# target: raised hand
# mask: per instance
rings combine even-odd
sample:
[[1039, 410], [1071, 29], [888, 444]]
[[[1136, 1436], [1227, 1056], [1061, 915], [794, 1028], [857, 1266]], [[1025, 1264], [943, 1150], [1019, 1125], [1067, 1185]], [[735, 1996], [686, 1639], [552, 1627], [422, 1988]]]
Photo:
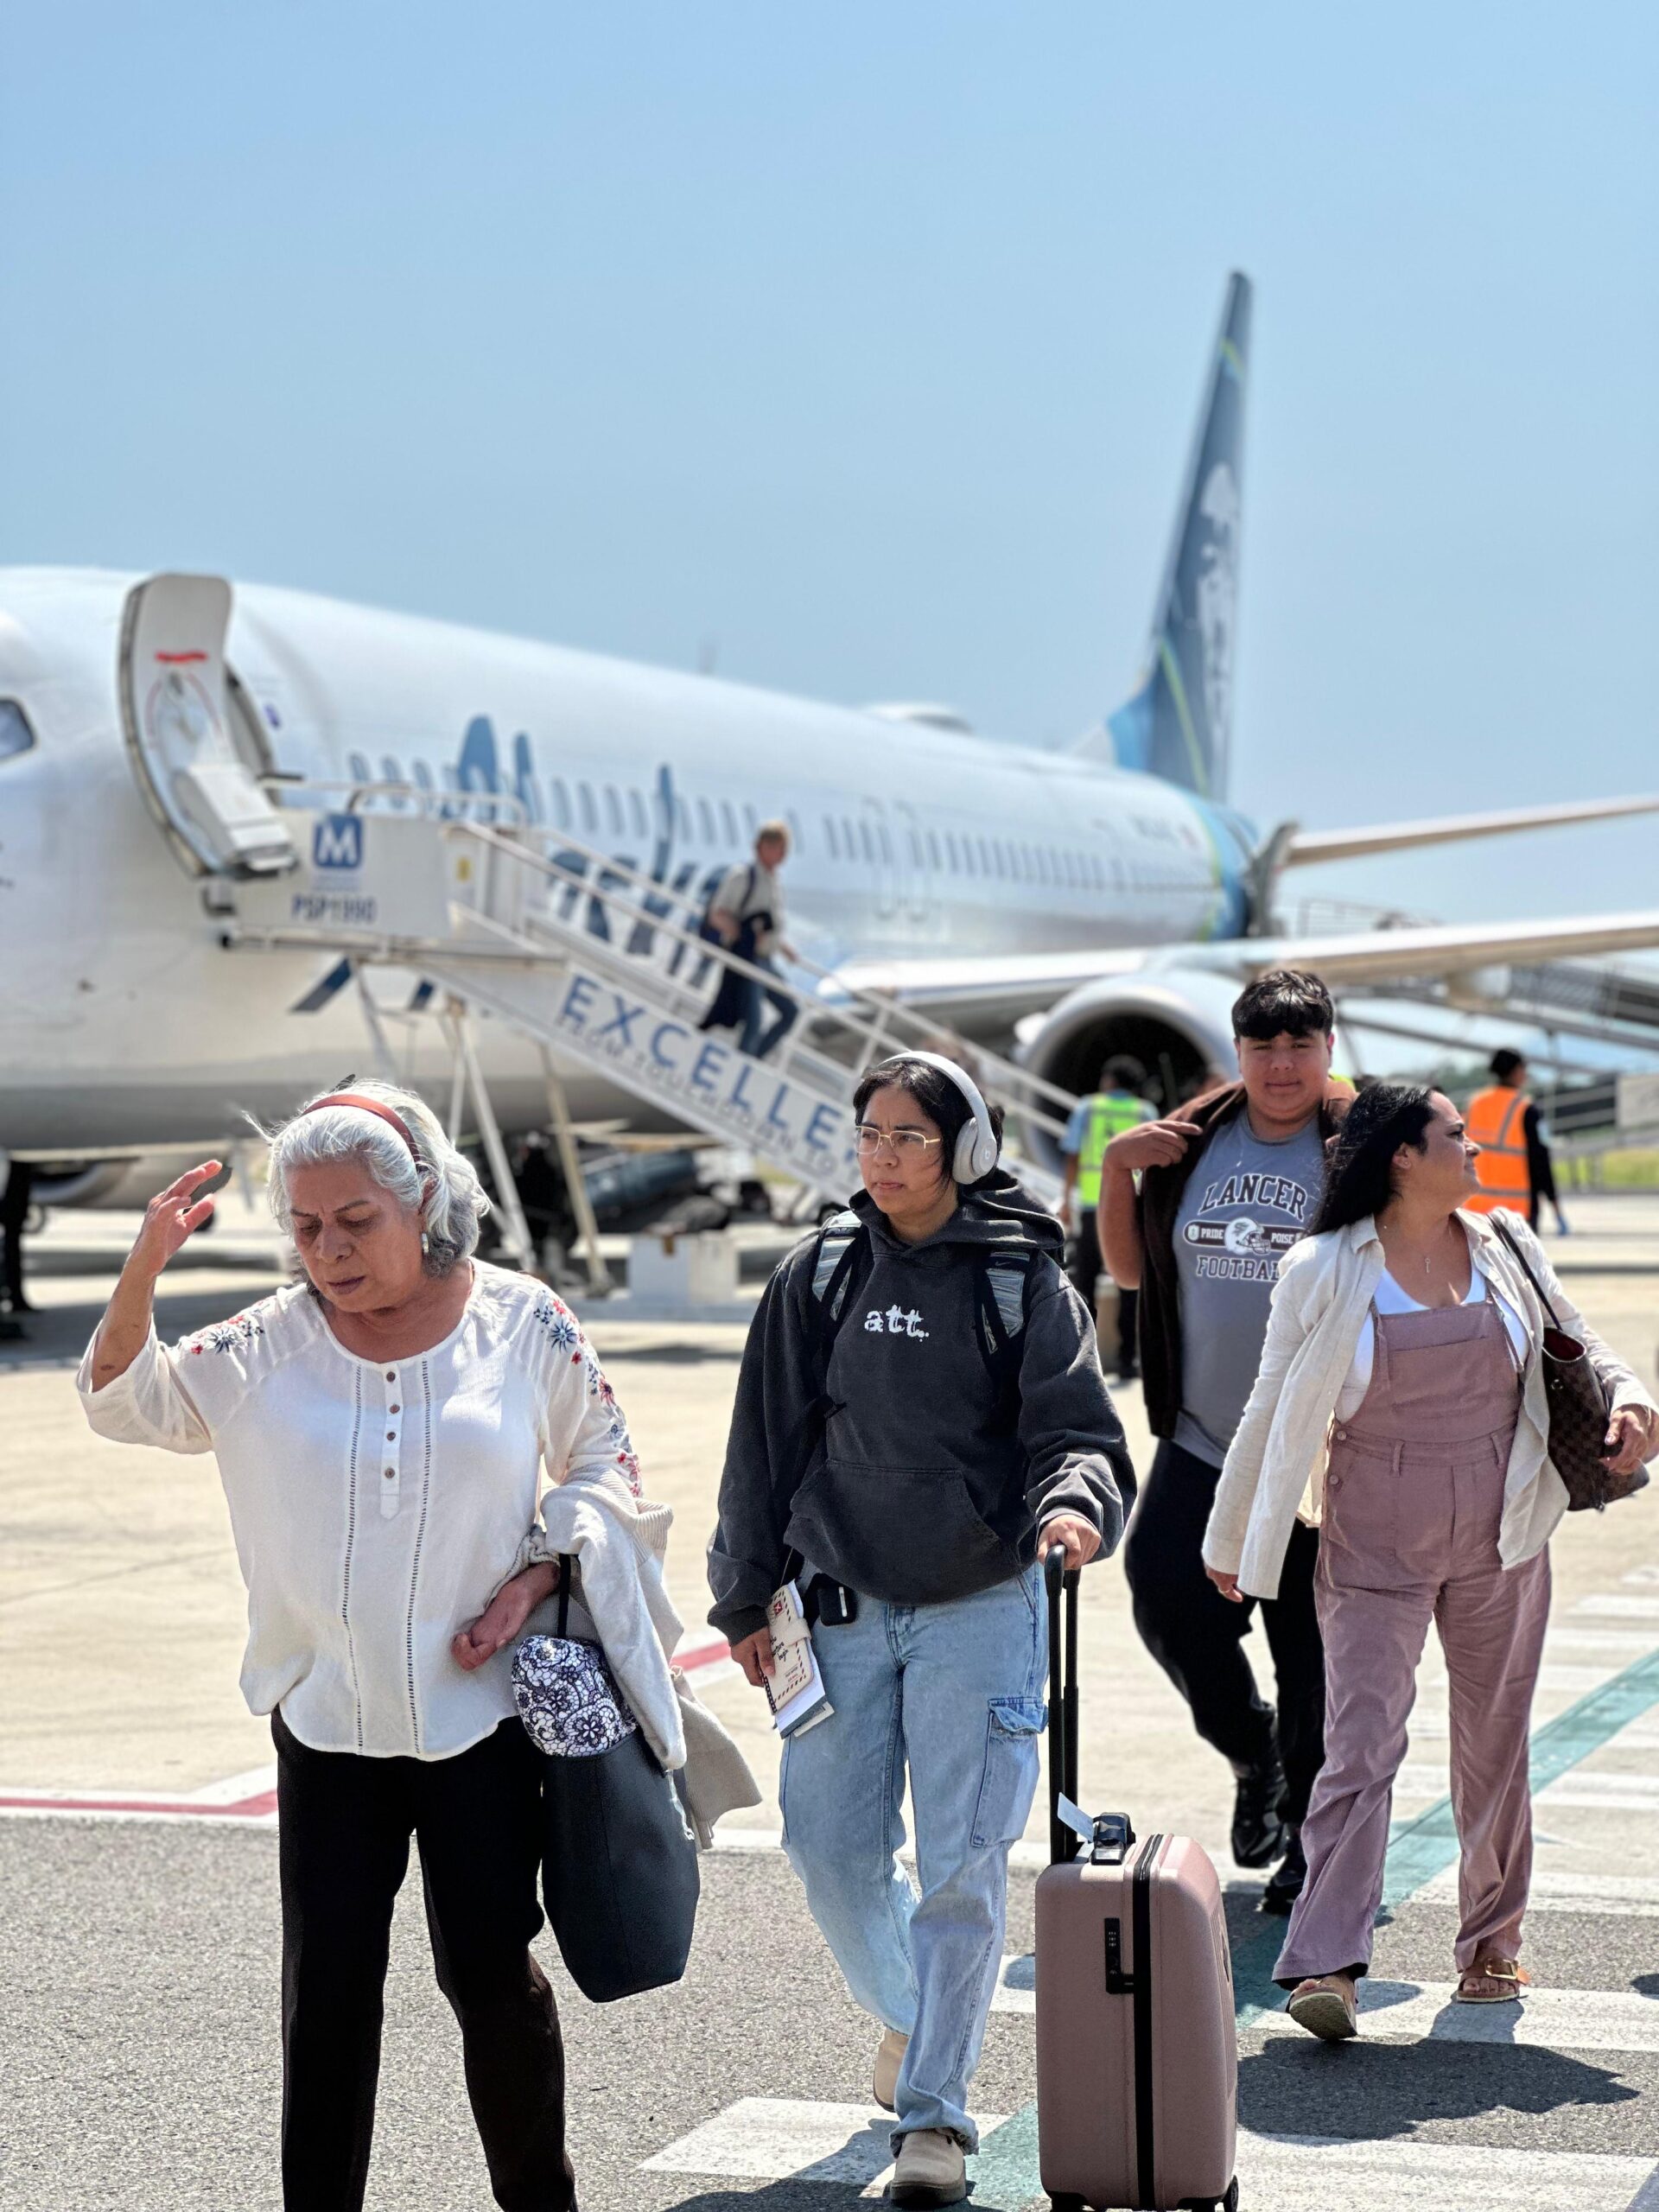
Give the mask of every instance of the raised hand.
[[143, 1224], [132, 1249], [130, 1263], [153, 1277], [157, 1276], [196, 1230], [213, 1214], [214, 1197], [195, 1198], [201, 1185], [219, 1173], [222, 1163], [213, 1159], [186, 1171], [175, 1181], [148, 1204]]

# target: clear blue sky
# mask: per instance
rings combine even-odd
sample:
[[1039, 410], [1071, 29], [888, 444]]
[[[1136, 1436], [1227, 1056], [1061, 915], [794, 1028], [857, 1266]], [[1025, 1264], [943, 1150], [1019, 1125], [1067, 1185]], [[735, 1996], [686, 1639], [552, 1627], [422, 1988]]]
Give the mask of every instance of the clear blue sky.
[[[1135, 675], [1224, 273], [1240, 265], [1258, 285], [1247, 461], [1236, 799], [1265, 823], [1291, 812], [1316, 825], [1659, 784], [1651, 668], [1659, 575], [1658, 12], [1641, 5], [1165, 8], [1042, 4], [749, 4], [109, 6], [15, 12], [0, 86], [0, 559], [213, 568], [686, 666], [713, 638], [722, 674], [834, 698], [942, 697], [998, 735], [1055, 742], [1118, 703]], [[1652, 904], [1659, 821], [1325, 874], [1325, 884], [1457, 916]]]

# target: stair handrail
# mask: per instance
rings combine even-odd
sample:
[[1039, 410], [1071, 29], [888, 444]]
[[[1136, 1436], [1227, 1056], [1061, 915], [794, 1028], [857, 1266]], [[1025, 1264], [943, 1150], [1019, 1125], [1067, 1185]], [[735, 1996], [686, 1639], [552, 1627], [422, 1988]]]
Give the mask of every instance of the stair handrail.
[[[1052, 1103], [1061, 1112], [1051, 1115], [1036, 1103], [1020, 1102], [1018, 1109], [1051, 1133], [1061, 1130], [1076, 1102], [1076, 1095], [955, 1032], [949, 1025], [906, 1005], [901, 1000], [866, 987], [850, 988], [817, 963], [797, 956], [794, 963], [834, 986], [836, 998], [804, 989], [779, 972], [760, 968], [662, 915], [591, 880], [490, 823], [452, 820], [440, 824], [446, 833], [461, 832], [569, 887], [585, 887], [590, 896], [604, 898], [645, 926], [794, 999], [801, 1009], [885, 1045], [887, 1024], [893, 1022], [958, 1047], [974, 1064], [994, 1074], [1000, 1085]], [[653, 897], [690, 907], [687, 893], [562, 831], [556, 831], [563, 850], [641, 887]], [[863, 1020], [855, 1019], [848, 1009], [857, 1009]]]

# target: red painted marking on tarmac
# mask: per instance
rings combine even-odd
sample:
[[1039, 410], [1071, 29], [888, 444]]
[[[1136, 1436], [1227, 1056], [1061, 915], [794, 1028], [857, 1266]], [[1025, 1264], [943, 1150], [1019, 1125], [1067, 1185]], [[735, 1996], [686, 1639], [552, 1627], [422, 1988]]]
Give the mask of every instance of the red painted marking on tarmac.
[[[276, 1792], [272, 1789], [230, 1803], [205, 1802], [199, 1799], [139, 1798], [110, 1796], [67, 1796], [48, 1791], [19, 1795], [0, 1795], [0, 1811], [20, 1811], [152, 1814], [211, 1820], [247, 1820], [268, 1818], [277, 1810]], [[672, 1663], [688, 1674], [730, 1659], [731, 1653], [728, 1640], [716, 1637], [677, 1653]]]
[[178, 664], [206, 663], [209, 657], [204, 650], [170, 653], [157, 652], [155, 656], [157, 662], [166, 664]]
[[132, 1799], [111, 1796], [67, 1797], [48, 1792], [22, 1796], [0, 1796], [0, 1809], [161, 1814], [208, 1818], [248, 1819], [266, 1817], [276, 1811], [276, 1793], [272, 1790], [230, 1804], [203, 1803], [198, 1800]]

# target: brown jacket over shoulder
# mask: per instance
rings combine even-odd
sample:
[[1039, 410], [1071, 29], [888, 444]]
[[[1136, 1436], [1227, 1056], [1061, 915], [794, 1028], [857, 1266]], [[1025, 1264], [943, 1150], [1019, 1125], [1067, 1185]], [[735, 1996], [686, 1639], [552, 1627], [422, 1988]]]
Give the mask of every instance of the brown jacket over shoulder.
[[[1146, 1410], [1152, 1433], [1161, 1439], [1173, 1438], [1181, 1407], [1183, 1358], [1179, 1281], [1174, 1244], [1176, 1220], [1185, 1191], [1215, 1130], [1243, 1106], [1243, 1084], [1235, 1081], [1177, 1109], [1177, 1117], [1199, 1125], [1205, 1135], [1177, 1165], [1143, 1170], [1136, 1205], [1136, 1220], [1144, 1249], [1137, 1330]], [[1327, 1141], [1335, 1134], [1355, 1095], [1351, 1084], [1328, 1082], [1319, 1111], [1319, 1133]]]

